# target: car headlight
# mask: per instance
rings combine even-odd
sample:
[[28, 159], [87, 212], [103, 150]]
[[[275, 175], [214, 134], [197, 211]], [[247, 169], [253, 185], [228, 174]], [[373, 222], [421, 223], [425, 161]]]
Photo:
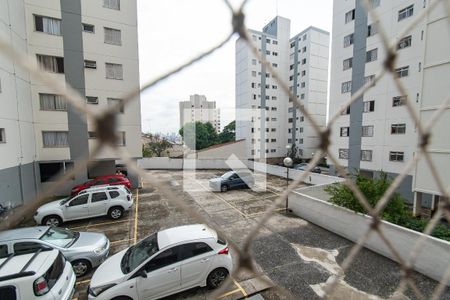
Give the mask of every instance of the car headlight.
[[99, 247], [95, 249], [94, 252], [94, 253], [98, 255], [101, 254], [102, 250], [103, 252], [104, 247]]
[[90, 295], [91, 295], [95, 297], [99, 296], [102, 293], [107, 290], [116, 285], [117, 284], [109, 284], [105, 285], [93, 288], [94, 287], [89, 287], [88, 291]]

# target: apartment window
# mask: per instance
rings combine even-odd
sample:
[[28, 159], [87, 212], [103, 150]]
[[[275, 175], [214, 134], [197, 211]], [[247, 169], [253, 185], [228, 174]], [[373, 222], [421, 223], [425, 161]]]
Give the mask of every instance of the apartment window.
[[40, 105], [40, 110], [51, 111], [66, 111], [67, 109], [67, 103], [64, 97], [59, 95], [51, 94], [39, 93]]
[[363, 126], [362, 129], [362, 137], [373, 137], [374, 130], [374, 126], [372, 125], [368, 126]]
[[105, 64], [106, 70], [106, 78], [109, 79], [123, 80], [123, 67], [121, 64], [107, 63]]
[[377, 54], [378, 50], [377, 48], [372, 50], [371, 50], [366, 53], [366, 62], [370, 62], [378, 60], [377, 59]]
[[42, 132], [43, 142], [43, 147], [46, 148], [55, 148], [68, 147], [68, 132], [64, 131], [44, 131]]
[[349, 135], [349, 127], [341, 127], [340, 130], [340, 136], [343, 137], [348, 137]]
[[255, 77], [256, 77], [256, 71], [252, 71], [252, 76]]
[[305, 88], [306, 84], [305, 82], [301, 82], [301, 88]]
[[372, 161], [372, 150], [361, 150], [361, 161]]
[[378, 7], [380, 4], [380, 0], [369, 0], [369, 4], [370, 8], [373, 8], [371, 9]]
[[292, 123], [293, 122], [293, 118], [288, 118], [288, 123]]
[[411, 46], [412, 44], [412, 35], [405, 37], [400, 40], [397, 45], [397, 50], [403, 49]]
[[120, 10], [120, 0], [103, 0], [103, 7], [118, 10]]
[[349, 115], [350, 113], [350, 106], [347, 106], [344, 111], [341, 112], [341, 115]]
[[307, 35], [305, 34], [302, 39], [304, 42], [307, 38]]
[[295, 42], [293, 42], [290, 44], [290, 48], [296, 47], [295, 46]]
[[0, 128], [0, 143], [6, 143], [6, 141], [5, 128]]
[[273, 39], [272, 44], [277, 45], [278, 43], [275, 39], [274, 41]]
[[272, 66], [276, 68], [277, 66], [278, 68], [278, 64], [276, 63], [272, 63]]
[[413, 15], [414, 8], [414, 5], [411, 5], [403, 9], [398, 12], [398, 21], [400, 21]]
[[125, 132], [121, 131], [123, 132], [117, 132], [116, 137], [117, 137], [116, 142], [116, 146], [125, 146], [126, 144], [126, 136]]
[[266, 55], [270, 55], [270, 51], [268, 50], [266, 50]]
[[96, 61], [88, 60], [84, 60], [84, 67], [87, 68], [91, 69], [95, 69], [97, 68]]
[[74, 165], [73, 162], [57, 162], [55, 163], [43, 163], [39, 164], [39, 170], [41, 181], [42, 182], [46, 182], [53, 181], [53, 178], [57, 176], [59, 174], [63, 174], [67, 172], [71, 169], [72, 169]]
[[302, 50], [304, 54], [307, 50], [307, 47], [306, 46], [302, 48], [304, 49]]
[[117, 45], [121, 45], [121, 31], [116, 29], [104, 27], [104, 43], [108, 44]]
[[306, 58], [305, 58], [303, 59], [302, 60], [302, 65], [306, 64]]
[[393, 102], [392, 106], [394, 107], [401, 106], [405, 104], [406, 104], [407, 98], [407, 96], [397, 96], [393, 97]]
[[265, 97], [266, 100], [269, 100], [270, 98], [269, 94], [268, 96], [267, 94]]
[[304, 141], [303, 138], [300, 138], [299, 140], [299, 144], [303, 144]]
[[123, 101], [122, 99], [112, 98], [107, 98], [107, 102], [109, 107], [118, 107], [118, 112], [123, 113], [124, 113], [124, 106]]
[[292, 113], [293, 111], [293, 107], [289, 107], [288, 110], [289, 113]]
[[364, 81], [365, 85], [366, 84], [373, 82], [375, 78], [375, 75], [368, 75], [370, 76], [365, 76]]
[[347, 81], [349, 82], [343, 82], [341, 86], [341, 93], [346, 93], [351, 92], [352, 86], [352, 81]]
[[348, 47], [353, 44], [353, 35], [354, 37], [353, 33], [351, 34], [350, 34], [344, 37], [344, 48], [347, 47]]
[[304, 122], [304, 117], [302, 115], [300, 118], [300, 122]]
[[256, 65], [256, 59], [252, 59], [252, 65]]
[[289, 77], [289, 81], [292, 81], [293, 80], [293, 76], [292, 75]]
[[350, 11], [345, 14], [345, 23], [348, 23], [355, 19], [355, 9], [354, 9]]
[[277, 97], [276, 96], [272, 96], [271, 99], [273, 100], [277, 100]]
[[88, 139], [97, 139], [97, 135], [96, 131], [89, 131], [88, 134]]
[[300, 99], [303, 99], [301, 100], [305, 99], [305, 95], [303, 92], [300, 96]]
[[271, 139], [271, 142], [276, 142], [276, 139]]
[[98, 104], [98, 97], [94, 96], [86, 96], [86, 100], [87, 104]]
[[406, 132], [406, 124], [392, 124], [391, 127], [391, 134], [405, 134]]
[[54, 18], [39, 16], [35, 15], [34, 17], [35, 21], [35, 27], [36, 31], [43, 32], [48, 34], [57, 35], [61, 35], [62, 31], [61, 30], [61, 20]]
[[373, 112], [375, 107], [375, 100], [370, 100], [372, 101], [365, 101], [363, 104], [363, 112], [367, 113], [368, 112]]
[[64, 58], [60, 57], [44, 55], [37, 54], [37, 58], [38, 62], [43, 69], [50, 72], [57, 73], [64, 73]]
[[403, 162], [404, 160], [404, 152], [392, 151], [389, 154], [389, 159], [390, 161]]
[[95, 26], [90, 24], [83, 23], [82, 25], [82, 29], [84, 32], [91, 33], [95, 33]]
[[277, 108], [276, 107], [272, 107], [271, 110], [273, 111], [277, 111]]
[[303, 133], [304, 128], [302, 127], [300, 127], [299, 130], [300, 133]]
[[343, 70], [347, 70], [352, 68], [352, 58], [348, 58], [349, 59], [345, 59], [343, 62]]
[[368, 29], [367, 36], [369, 37], [373, 36], [378, 33], [378, 23], [375, 23], [368, 25]]
[[349, 149], [341, 149], [337, 150], [339, 151], [339, 159], [348, 159], [349, 153]]
[[272, 52], [273, 57], [274, 56], [278, 56], [278, 53], [276, 52]]
[[276, 132], [276, 128], [271, 128], [271, 132]]
[[396, 74], [398, 78], [407, 77], [409, 74], [409, 66], [404, 66], [406, 67], [403, 67], [396, 69]]
[[302, 70], [301, 75], [302, 77], [306, 75], [306, 71], [304, 70]]

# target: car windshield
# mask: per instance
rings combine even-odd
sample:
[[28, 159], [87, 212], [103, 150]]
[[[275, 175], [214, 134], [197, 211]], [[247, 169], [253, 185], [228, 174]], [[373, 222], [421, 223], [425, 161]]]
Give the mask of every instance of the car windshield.
[[229, 179], [229, 177], [230, 177], [235, 173], [231, 171], [229, 172], [228, 172], [222, 175], [221, 178], [224, 179]]
[[60, 203], [60, 205], [64, 205], [65, 204], [71, 199], [73, 198], [69, 197], [68, 198], [64, 198]]
[[121, 269], [124, 274], [128, 274], [136, 268], [159, 250], [157, 240], [157, 235], [156, 233], [144, 239], [135, 245], [129, 248], [125, 253], [122, 259], [121, 264]]
[[55, 227], [50, 227], [40, 238], [40, 240], [45, 241], [53, 245], [60, 247], [66, 248], [70, 246], [77, 240], [79, 236], [79, 232], [73, 232], [69, 230], [61, 228]]

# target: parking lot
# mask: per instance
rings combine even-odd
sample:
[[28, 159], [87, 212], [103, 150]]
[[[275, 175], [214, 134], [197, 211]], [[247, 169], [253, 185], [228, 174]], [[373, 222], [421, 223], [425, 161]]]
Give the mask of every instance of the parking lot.
[[[323, 285], [330, 277], [337, 272], [353, 244], [347, 240], [290, 214], [285, 214], [284, 203], [264, 227], [262, 227], [251, 248], [252, 254], [257, 266], [258, 274], [240, 273], [233, 280], [233, 284], [221, 295], [222, 299], [238, 299], [259, 291], [267, 299], [279, 299], [284, 297], [278, 292], [266, 285], [255, 284], [253, 280], [262, 274], [267, 275], [274, 285], [282, 286], [299, 299], [318, 299]], [[208, 180], [216, 175], [220, 175], [224, 172], [215, 170], [190, 172], [176, 171], [147, 171], [170, 183], [171, 189], [179, 199], [206, 219], [208, 223], [220, 227], [236, 245], [241, 245], [245, 237], [258, 219], [286, 186], [285, 179], [272, 176], [267, 176], [267, 188], [259, 192], [247, 189], [233, 190], [223, 193], [211, 192], [208, 187]], [[158, 192], [158, 188], [143, 180], [142, 189], [133, 191], [135, 198], [133, 209], [120, 220], [114, 221], [107, 218], [101, 218], [67, 223], [65, 226], [74, 230], [104, 232], [111, 241], [110, 256], [152, 233], [165, 228], [187, 224], [198, 223], [187, 212], [172, 204]], [[400, 280], [398, 265], [392, 261], [363, 248], [338, 288], [340, 298], [364, 299], [373, 295], [386, 298], [392, 295]], [[212, 292], [205, 288], [198, 288], [170, 297], [170, 299], [208, 299]], [[77, 280], [75, 299], [85, 299], [91, 273]], [[425, 295], [430, 294], [437, 283], [420, 274], [416, 274], [420, 289]], [[412, 291], [407, 291], [407, 297], [414, 299]], [[446, 293], [443, 299], [450, 299], [450, 293]]]

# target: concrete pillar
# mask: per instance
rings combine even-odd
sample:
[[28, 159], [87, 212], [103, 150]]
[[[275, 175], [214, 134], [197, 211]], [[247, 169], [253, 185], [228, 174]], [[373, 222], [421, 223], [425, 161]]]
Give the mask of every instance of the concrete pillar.
[[421, 211], [422, 203], [422, 195], [424, 195], [420, 192], [416, 192], [414, 193], [413, 208], [413, 216], [419, 216]]
[[431, 206], [431, 210], [433, 211], [437, 209], [437, 206], [439, 202], [439, 195], [432, 195]]

